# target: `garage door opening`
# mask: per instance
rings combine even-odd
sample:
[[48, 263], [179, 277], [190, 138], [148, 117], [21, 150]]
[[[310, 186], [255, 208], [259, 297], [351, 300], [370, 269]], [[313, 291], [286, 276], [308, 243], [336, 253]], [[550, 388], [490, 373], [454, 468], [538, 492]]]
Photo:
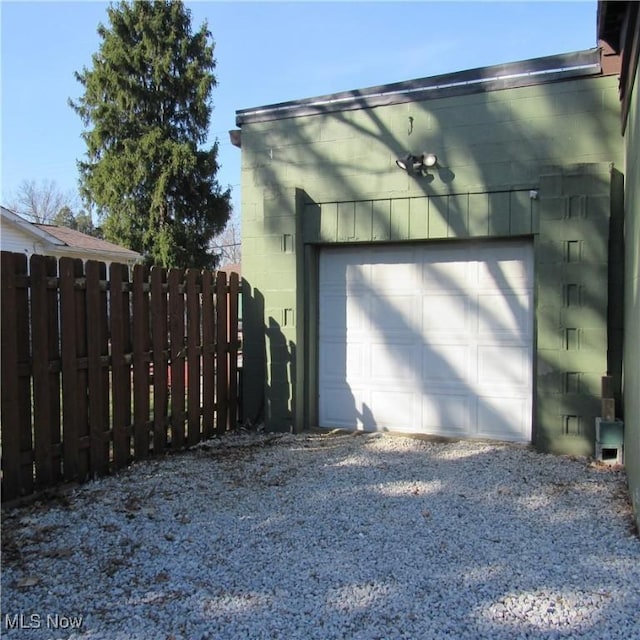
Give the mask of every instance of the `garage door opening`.
[[524, 442], [531, 441], [533, 377], [533, 248], [530, 241], [514, 241], [437, 243], [399, 246], [387, 245], [326, 248], [320, 251], [319, 298], [318, 422], [321, 427], [412, 432], [453, 437], [481, 437]]

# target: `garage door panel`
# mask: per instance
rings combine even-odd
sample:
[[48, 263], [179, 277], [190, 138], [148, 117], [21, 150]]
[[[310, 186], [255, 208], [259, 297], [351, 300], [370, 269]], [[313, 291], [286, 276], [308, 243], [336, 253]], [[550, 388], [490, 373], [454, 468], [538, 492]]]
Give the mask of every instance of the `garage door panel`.
[[347, 324], [346, 320], [347, 314], [346, 310], [347, 306], [347, 302], [344, 293], [336, 294], [325, 293], [320, 295], [319, 303], [321, 308], [325, 309], [326, 311], [323, 317], [323, 322], [319, 328], [319, 334], [321, 339], [328, 338], [337, 335], [345, 335]]
[[345, 340], [340, 341], [325, 341], [323, 348], [324, 354], [321, 359], [320, 374], [321, 381], [343, 382], [352, 379], [361, 379], [365, 377], [365, 373], [367, 369], [365, 361], [367, 354], [367, 350], [364, 345], [349, 343], [348, 346]]
[[481, 396], [478, 399], [478, 423], [477, 433], [478, 437], [496, 438], [520, 441], [528, 439], [530, 430], [528, 423], [528, 417], [531, 409], [529, 400], [525, 398], [512, 398]]
[[324, 255], [325, 259], [321, 260], [319, 268], [319, 275], [324, 287], [334, 286], [343, 289], [346, 283], [346, 277], [348, 266], [352, 261], [350, 256], [338, 250], [326, 249]]
[[489, 290], [502, 291], [527, 289], [531, 280], [531, 265], [522, 259], [523, 254], [529, 246], [525, 243], [515, 243], [511, 246], [507, 246], [501, 243], [491, 243], [484, 247], [480, 247], [478, 254], [478, 286], [480, 290]]
[[331, 341], [325, 340], [323, 345], [324, 357], [320, 360], [319, 375], [321, 381], [344, 381], [347, 377], [347, 353], [348, 349], [346, 341]]
[[322, 423], [333, 425], [337, 427], [352, 428], [358, 428], [359, 424], [358, 416], [358, 412], [356, 408], [356, 400], [353, 393], [350, 388], [342, 386], [330, 387], [332, 386], [326, 386], [323, 392], [320, 405], [321, 411], [319, 418]]
[[319, 273], [320, 278], [324, 287], [332, 287], [344, 291], [345, 287], [350, 288], [366, 287], [370, 281], [370, 266], [365, 264], [354, 264], [350, 257], [338, 250], [328, 249], [326, 252], [326, 259], [321, 262]]
[[[413, 405], [414, 395], [411, 391], [391, 390], [376, 388], [371, 389], [370, 403], [371, 415], [371, 422], [376, 428], [405, 431], [413, 431], [416, 427], [416, 416]], [[365, 415], [367, 407], [363, 407]]]
[[467, 296], [457, 293], [440, 293], [422, 297], [423, 318], [423, 329], [432, 332], [443, 332], [448, 333], [469, 331], [472, 314], [472, 303]]
[[376, 297], [372, 298], [370, 307], [371, 311], [369, 318], [371, 326], [375, 332], [387, 334], [387, 332], [396, 333], [405, 333], [411, 336], [416, 330], [416, 316], [415, 299], [413, 295], [390, 295], [382, 299]]
[[478, 380], [481, 385], [495, 387], [496, 385], [505, 386], [515, 389], [519, 387], [529, 387], [531, 376], [531, 368], [528, 347], [514, 346], [502, 346], [498, 348], [494, 346], [478, 346]]
[[356, 424], [357, 428], [411, 431], [457, 436], [472, 435], [528, 441], [531, 435], [533, 319], [533, 254], [531, 244], [524, 241], [483, 243], [465, 242], [387, 247], [346, 247], [321, 251], [319, 335], [320, 422], [322, 426], [344, 426]]
[[378, 293], [383, 295], [412, 290], [417, 267], [413, 262], [407, 263], [407, 256], [406, 252], [398, 252], [386, 253], [375, 257], [377, 264], [372, 264], [370, 274], [369, 285], [375, 288]]
[[355, 333], [368, 330], [371, 315], [370, 308], [370, 300], [368, 296], [360, 293], [348, 296], [346, 307], [346, 318], [343, 322], [343, 330], [346, 325], [349, 331]]
[[422, 277], [421, 286], [424, 291], [442, 291], [443, 285], [452, 289], [462, 291], [466, 290], [469, 282], [474, 276], [472, 265], [462, 260], [467, 252], [458, 252], [460, 255], [451, 256], [446, 250], [439, 250], [434, 257], [430, 252], [423, 252], [425, 262], [422, 267]]
[[320, 296], [320, 308], [324, 310], [322, 322], [319, 327], [319, 335], [321, 339], [330, 339], [339, 335], [344, 340], [348, 329], [351, 334], [368, 330], [370, 313], [369, 307], [370, 303], [368, 296], [357, 294], [345, 298], [344, 290], [340, 293], [326, 293]]
[[371, 283], [371, 266], [368, 264], [351, 264], [347, 267], [345, 279], [348, 291], [356, 291], [360, 289], [369, 290]]
[[471, 435], [470, 425], [472, 421], [473, 400], [465, 393], [439, 393], [435, 392], [423, 398], [422, 407], [422, 426], [428, 433], [450, 435]]
[[416, 377], [415, 348], [412, 342], [401, 342], [397, 341], [390, 343], [372, 343], [369, 347], [370, 355], [370, 373], [369, 378], [372, 383], [385, 382], [394, 386], [412, 386]]
[[480, 337], [496, 336], [529, 340], [530, 328], [529, 317], [531, 312], [527, 294], [497, 293], [483, 293], [478, 295], [478, 332]]
[[467, 379], [470, 362], [469, 346], [460, 344], [433, 344], [424, 346], [422, 350], [422, 379], [426, 384], [441, 383], [449, 383], [458, 384]]

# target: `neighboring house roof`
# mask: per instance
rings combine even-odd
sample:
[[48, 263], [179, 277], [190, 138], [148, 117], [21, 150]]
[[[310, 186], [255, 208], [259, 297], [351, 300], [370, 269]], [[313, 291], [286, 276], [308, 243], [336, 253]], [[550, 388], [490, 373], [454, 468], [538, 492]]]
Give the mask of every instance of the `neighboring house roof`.
[[69, 228], [54, 225], [40, 224], [30, 222], [9, 209], [3, 206], [0, 209], [3, 226], [6, 224], [22, 233], [38, 247], [38, 253], [60, 256], [64, 255], [86, 259], [92, 259], [117, 262], [122, 261], [129, 263], [138, 261], [142, 258], [141, 254], [116, 244], [99, 239]]
[[35, 226], [48, 233], [64, 243], [66, 246], [78, 248], [90, 251], [101, 252], [120, 253], [134, 259], [141, 257], [139, 253], [128, 249], [116, 244], [91, 236], [70, 228], [54, 225], [36, 224]]
[[38, 228], [35, 224], [31, 223], [9, 209], [1, 205], [0, 210], [3, 225], [7, 222], [14, 227], [24, 232], [29, 235], [33, 236], [38, 240], [58, 245], [62, 245], [65, 243], [53, 237], [45, 231]]

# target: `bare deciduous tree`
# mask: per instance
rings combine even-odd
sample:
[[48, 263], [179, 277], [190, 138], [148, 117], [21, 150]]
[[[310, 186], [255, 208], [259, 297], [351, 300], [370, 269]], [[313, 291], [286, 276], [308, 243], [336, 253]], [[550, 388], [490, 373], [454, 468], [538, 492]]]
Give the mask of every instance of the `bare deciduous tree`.
[[34, 222], [41, 224], [50, 224], [63, 207], [73, 208], [73, 197], [62, 192], [55, 181], [44, 180], [38, 185], [35, 180], [24, 180], [20, 185], [14, 198], [8, 206], [17, 213], [29, 218]]
[[241, 230], [239, 218], [235, 215], [230, 218], [223, 232], [214, 238], [212, 242], [212, 247], [214, 251], [219, 257], [218, 266], [221, 267], [231, 264], [239, 264], [241, 261]]

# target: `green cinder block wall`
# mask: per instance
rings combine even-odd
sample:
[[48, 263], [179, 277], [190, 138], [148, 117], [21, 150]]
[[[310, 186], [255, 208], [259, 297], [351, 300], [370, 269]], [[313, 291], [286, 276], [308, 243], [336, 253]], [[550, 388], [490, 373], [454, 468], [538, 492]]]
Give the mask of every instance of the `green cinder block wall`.
[[[608, 284], [609, 230], [613, 213], [610, 194], [615, 182], [609, 165], [579, 165], [540, 176], [540, 192], [539, 230], [535, 238], [537, 347], [537, 365], [536, 418], [534, 422], [534, 439], [539, 448], [556, 452], [588, 455], [592, 453], [595, 436], [595, 418], [600, 415], [601, 376], [609, 370], [610, 343], [608, 325], [608, 309], [616, 302], [609, 297]], [[621, 356], [620, 350], [615, 356], [618, 361]]]
[[[530, 236], [536, 255], [537, 345], [534, 438], [540, 448], [559, 452], [591, 453], [595, 417], [598, 413], [600, 376], [607, 372], [609, 339], [607, 288], [613, 173], [624, 166], [616, 78], [597, 76], [527, 87], [244, 124], [242, 128], [242, 180], [245, 365], [245, 414], [276, 430], [303, 429], [315, 424], [316, 319], [316, 262], [320, 246], [339, 243], [406, 242]], [[425, 151], [436, 153], [439, 161], [428, 179], [417, 179], [398, 169], [395, 159]]]
[[625, 464], [639, 531], [640, 529], [640, 160], [638, 151], [640, 144], [640, 68], [637, 68], [625, 134], [626, 154], [625, 199], [625, 310], [624, 359], [624, 411], [625, 433]]

